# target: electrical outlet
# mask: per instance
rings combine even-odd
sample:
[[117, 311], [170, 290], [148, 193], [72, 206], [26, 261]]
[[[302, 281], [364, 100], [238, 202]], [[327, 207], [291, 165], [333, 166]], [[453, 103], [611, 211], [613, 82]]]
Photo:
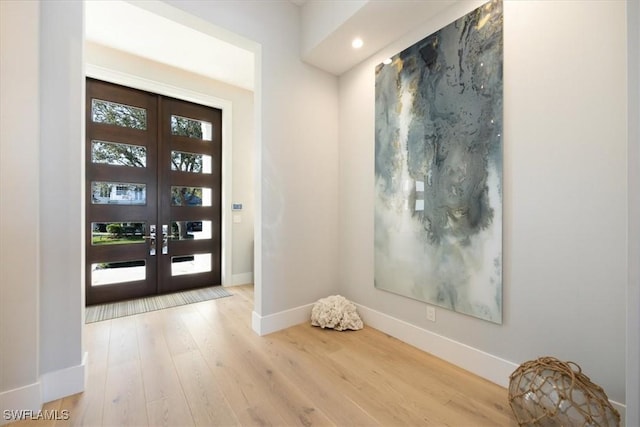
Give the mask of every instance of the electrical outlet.
[[430, 321], [435, 322], [436, 320], [436, 312], [435, 307], [429, 306], [427, 306], [427, 319]]

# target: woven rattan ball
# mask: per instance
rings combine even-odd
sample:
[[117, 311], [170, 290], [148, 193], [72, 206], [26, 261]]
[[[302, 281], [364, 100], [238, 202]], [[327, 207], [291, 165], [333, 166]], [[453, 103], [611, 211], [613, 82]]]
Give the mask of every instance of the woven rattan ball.
[[583, 373], [578, 365], [572, 362], [563, 362], [551, 357], [543, 357], [522, 364], [510, 375], [509, 396], [510, 405], [520, 426], [591, 426], [612, 427], [620, 425], [620, 416], [610, 403], [604, 390], [593, 382]]

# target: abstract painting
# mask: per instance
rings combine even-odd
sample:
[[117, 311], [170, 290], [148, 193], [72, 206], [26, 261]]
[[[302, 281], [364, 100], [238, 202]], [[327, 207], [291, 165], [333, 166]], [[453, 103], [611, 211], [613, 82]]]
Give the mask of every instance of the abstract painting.
[[413, 45], [376, 67], [375, 86], [375, 193], [374, 280], [377, 288], [497, 323], [502, 323], [502, 222], [503, 18], [501, 1], [491, 1]]

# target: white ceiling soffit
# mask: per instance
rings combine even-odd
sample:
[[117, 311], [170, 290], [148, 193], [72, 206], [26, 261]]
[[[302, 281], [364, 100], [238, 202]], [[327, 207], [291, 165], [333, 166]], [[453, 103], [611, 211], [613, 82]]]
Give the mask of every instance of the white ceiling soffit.
[[222, 82], [249, 90], [254, 90], [254, 54], [251, 52], [141, 8], [122, 0], [85, 2], [86, 35], [87, 40], [151, 60], [212, 78]]
[[[301, 47], [303, 60], [335, 75], [340, 75], [402, 36], [419, 25], [431, 19], [449, 7], [458, 2], [458, 0], [370, 0], [349, 16], [342, 17], [343, 21], [338, 25], [334, 22], [335, 30], [314, 45]], [[335, 8], [335, 2], [327, 1], [312, 0], [302, 5], [302, 31], [313, 26], [308, 23], [318, 11], [312, 9], [325, 8]], [[363, 47], [356, 50], [351, 47], [351, 41], [356, 37], [360, 37], [364, 42]], [[305, 7], [314, 13], [305, 13]], [[313, 34], [305, 39], [312, 40]], [[324, 10], [325, 14], [332, 11]]]

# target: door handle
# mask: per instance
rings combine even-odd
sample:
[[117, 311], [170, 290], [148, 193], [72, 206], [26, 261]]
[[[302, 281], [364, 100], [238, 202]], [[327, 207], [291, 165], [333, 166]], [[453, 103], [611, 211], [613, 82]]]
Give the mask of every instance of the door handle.
[[153, 225], [150, 225], [150, 231], [149, 236], [144, 236], [144, 238], [149, 240], [149, 255], [152, 256], [156, 255], [156, 228], [155, 224], [151, 224]]
[[168, 242], [169, 238], [168, 229], [168, 225], [163, 223], [162, 228], [163, 239], [162, 242], [162, 253], [163, 255], [168, 254]]

